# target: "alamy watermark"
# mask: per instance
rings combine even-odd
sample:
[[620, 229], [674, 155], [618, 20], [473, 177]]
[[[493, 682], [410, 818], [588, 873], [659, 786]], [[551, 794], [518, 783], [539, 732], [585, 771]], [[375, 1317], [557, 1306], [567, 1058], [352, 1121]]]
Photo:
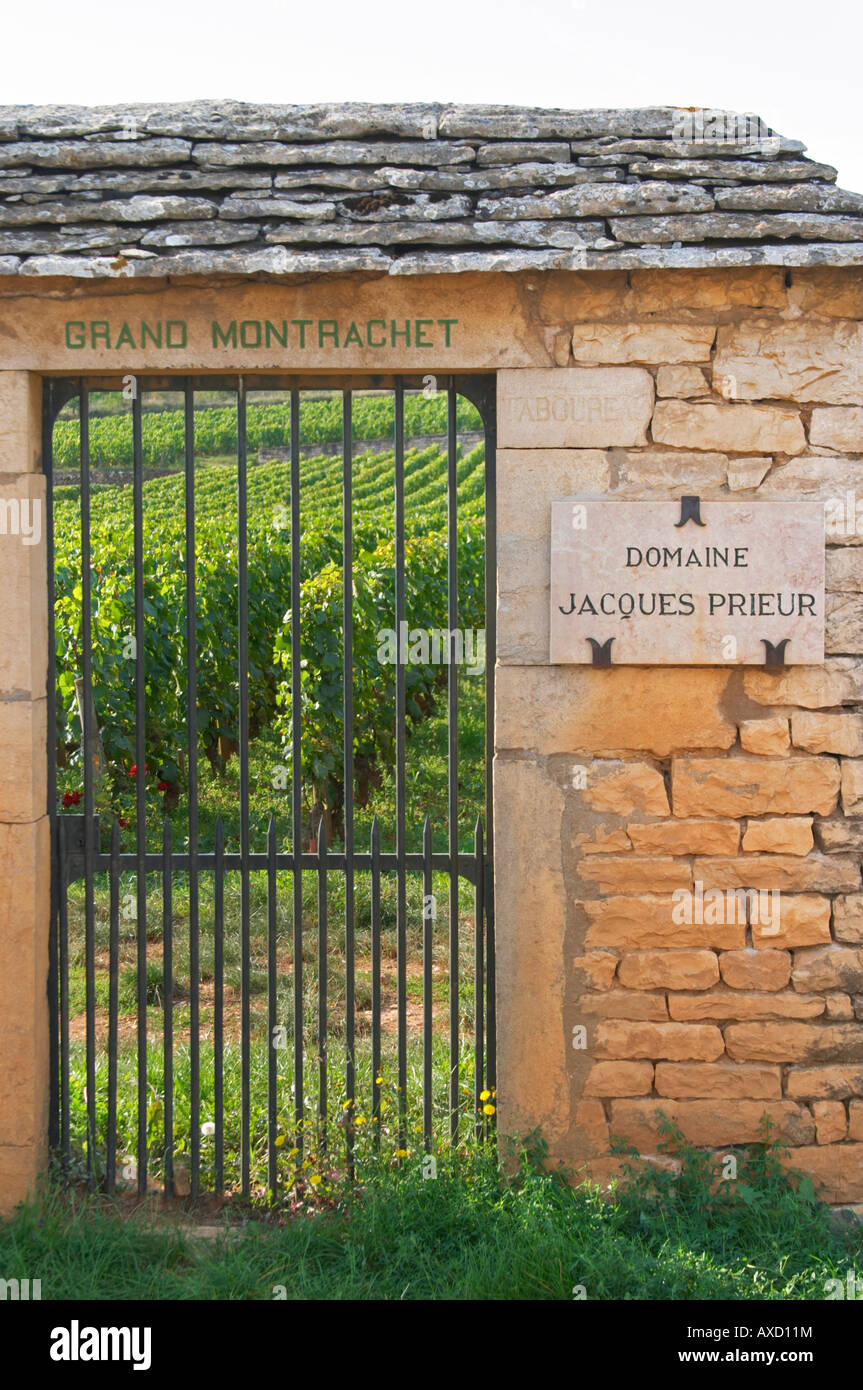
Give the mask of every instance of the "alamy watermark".
[[697, 145], [704, 146], [706, 155], [716, 145], [767, 155], [778, 154], [781, 149], [781, 138], [759, 117], [752, 113], [741, 113], [712, 109], [680, 110], [675, 117], [672, 133], [672, 143], [684, 149]]
[[672, 921], [677, 925], [708, 924], [745, 924], [748, 920], [751, 924], [761, 926], [763, 936], [777, 935], [780, 931], [781, 910], [779, 890], [760, 890], [752, 888], [704, 889], [703, 881], [695, 880], [694, 889], [677, 889], [672, 894]]
[[20, 537], [24, 545], [37, 545], [41, 541], [42, 531], [42, 503], [40, 499], [20, 498], [0, 498], [0, 536], [12, 535]]
[[486, 638], [485, 630], [421, 628], [409, 629], [406, 621], [399, 624], [399, 632], [388, 627], [377, 632], [377, 658], [383, 664], [414, 664], [427, 666], [445, 664], [464, 665], [470, 675], [483, 674], [485, 670]]

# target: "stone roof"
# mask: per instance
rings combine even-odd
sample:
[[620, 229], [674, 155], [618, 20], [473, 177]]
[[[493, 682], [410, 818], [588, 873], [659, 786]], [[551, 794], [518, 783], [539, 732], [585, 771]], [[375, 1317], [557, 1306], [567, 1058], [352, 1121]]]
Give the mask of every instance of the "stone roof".
[[274, 106], [224, 101], [113, 107], [0, 107], [0, 275], [105, 277], [215, 274], [276, 275], [357, 272], [408, 274], [490, 270], [863, 264], [863, 196], [836, 188], [836, 170], [804, 157], [805, 145], [779, 136], [753, 115], [678, 108], [567, 111], [495, 106], [337, 104], [312, 106]]

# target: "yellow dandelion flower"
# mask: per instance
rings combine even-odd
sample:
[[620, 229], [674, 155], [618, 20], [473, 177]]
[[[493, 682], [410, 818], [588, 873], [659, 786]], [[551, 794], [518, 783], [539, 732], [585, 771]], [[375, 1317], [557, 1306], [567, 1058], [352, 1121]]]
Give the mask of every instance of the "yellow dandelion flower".
[[361, 1115], [358, 1115], [355, 1120], [356, 1125], [361, 1125], [365, 1123], [365, 1117]]
[[489, 1116], [494, 1114], [496, 1109], [495, 1105], [489, 1104], [485, 1104], [482, 1109], [483, 1109], [483, 1114]]
[[285, 1135], [280, 1135], [276, 1137], [274, 1142], [276, 1147], [280, 1147], [284, 1145], [285, 1141]]
[[311, 1165], [310, 1161], [306, 1158], [301, 1165], [301, 1170], [305, 1170], [312, 1166]]
[[317, 1187], [322, 1183], [322, 1178], [318, 1175], [314, 1175], [310, 1178], [310, 1182], [313, 1187]]
[[289, 1150], [289, 1157], [293, 1157], [297, 1156], [300, 1152], [299, 1148], [295, 1146]]
[[396, 1157], [401, 1158], [407, 1157], [408, 1151], [404, 1149], [397, 1149], [396, 1152]]
[[343, 1103], [343, 1110], [347, 1111], [352, 1107], [353, 1101], [349, 1099]]
[[383, 1084], [383, 1080], [382, 1076], [378, 1076], [375, 1081], [376, 1086], [377, 1085], [381, 1085]]
[[483, 1101], [488, 1101], [491, 1097], [491, 1091], [487, 1089], [480, 1092], [480, 1099]]

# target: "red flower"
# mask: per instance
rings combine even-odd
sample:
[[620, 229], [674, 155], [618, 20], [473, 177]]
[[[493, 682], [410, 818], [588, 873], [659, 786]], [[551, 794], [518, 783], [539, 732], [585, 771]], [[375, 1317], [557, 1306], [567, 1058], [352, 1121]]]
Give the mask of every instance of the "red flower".
[[68, 809], [73, 803], [73, 795], [69, 792], [64, 792], [62, 799], [62, 804], [64, 809]]
[[121, 828], [126, 828], [128, 824], [127, 820], [122, 816], [118, 818], [118, 823]]
[[157, 785], [157, 790], [160, 792], [165, 792], [169, 790], [170, 784], [164, 780], [160, 780]]
[[82, 792], [78, 790], [70, 794], [71, 798], [71, 803], [77, 806], [80, 804], [82, 797]]
[[[138, 772], [137, 764], [133, 764], [129, 770], [129, 775], [133, 778], [137, 776], [137, 770]], [[145, 775], [149, 770], [149, 766], [145, 763]]]

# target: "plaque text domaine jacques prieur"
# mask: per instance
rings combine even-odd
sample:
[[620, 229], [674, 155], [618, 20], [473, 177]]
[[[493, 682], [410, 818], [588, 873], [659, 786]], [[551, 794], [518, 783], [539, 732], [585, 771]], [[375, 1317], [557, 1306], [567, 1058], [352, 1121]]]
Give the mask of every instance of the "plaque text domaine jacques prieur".
[[785, 664], [820, 664], [824, 658], [824, 513], [820, 502], [672, 499], [665, 501], [634, 501], [569, 498], [552, 503], [550, 663], [595, 663], [598, 650], [613, 664], [764, 664], [771, 648], [781, 650]]

